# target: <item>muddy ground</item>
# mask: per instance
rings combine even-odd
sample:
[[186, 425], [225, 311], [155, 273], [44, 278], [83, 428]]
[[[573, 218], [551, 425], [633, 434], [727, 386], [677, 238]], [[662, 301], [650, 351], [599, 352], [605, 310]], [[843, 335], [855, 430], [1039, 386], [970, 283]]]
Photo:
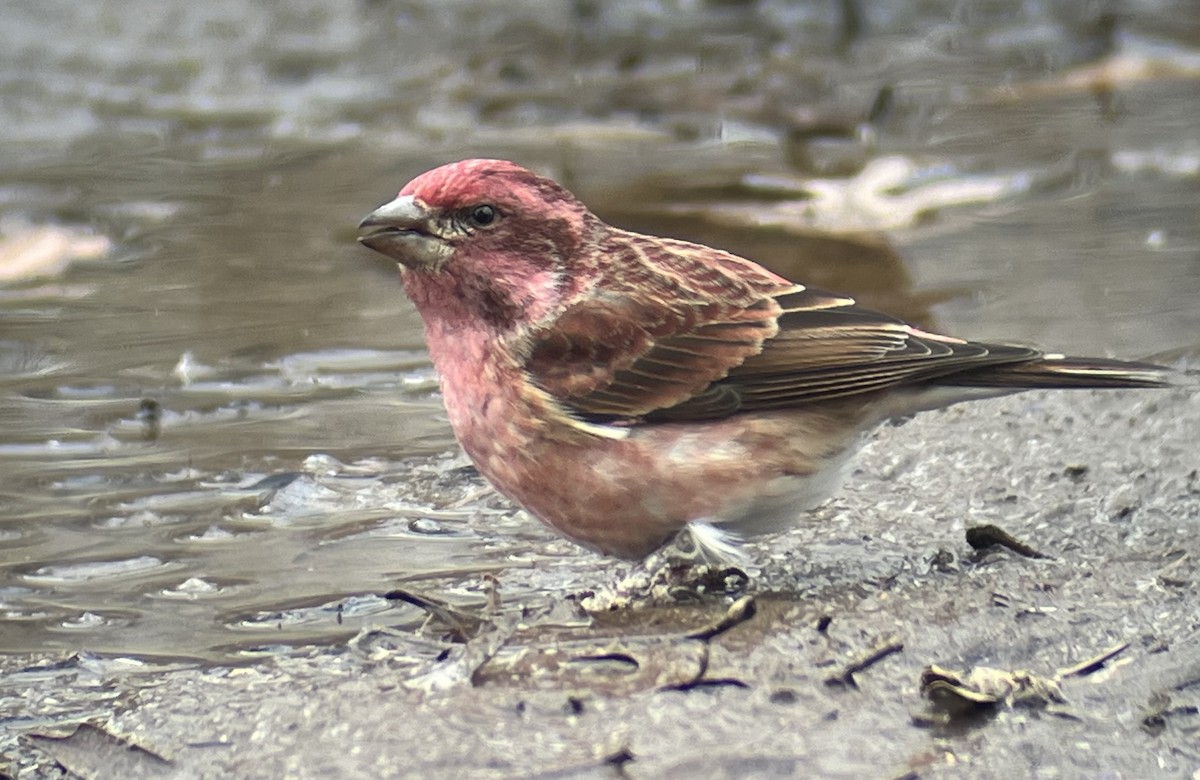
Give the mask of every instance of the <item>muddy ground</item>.
[[[646, 583], [655, 575], [614, 562], [609, 582], [582, 583], [570, 574], [588, 554], [571, 552], [552, 567], [496, 571], [497, 598], [438, 613], [419, 631], [389, 629], [386, 616], [350, 641], [250, 665], [197, 668], [83, 657], [5, 659], [5, 696], [25, 699], [24, 735], [4, 745], [15, 776], [145, 777], [939, 777], [1190, 777], [1200, 770], [1200, 610], [1197, 606], [1200, 504], [1200, 396], [1190, 389], [1132, 393], [1035, 393], [952, 408], [881, 432], [866, 450], [846, 490], [797, 529], [756, 547], [748, 584], [732, 573], [671, 590]], [[570, 583], [559, 601], [504, 602], [505, 583], [546, 577]], [[995, 524], [1025, 545], [970, 547], [967, 529]], [[944, 680], [922, 696], [922, 674], [931, 666], [975, 679]], [[703, 636], [734, 605], [728, 630]], [[584, 613], [607, 598], [621, 603], [611, 612]], [[531, 537], [558, 546], [529, 520]]]

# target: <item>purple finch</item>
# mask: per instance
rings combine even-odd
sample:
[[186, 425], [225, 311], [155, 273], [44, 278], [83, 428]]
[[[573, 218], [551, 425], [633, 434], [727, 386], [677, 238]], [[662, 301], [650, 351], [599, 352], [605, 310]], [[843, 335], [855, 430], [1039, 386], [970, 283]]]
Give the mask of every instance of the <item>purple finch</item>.
[[361, 222], [361, 243], [400, 262], [404, 287], [420, 314], [453, 432], [473, 463], [496, 488], [563, 535], [594, 551], [633, 559], [652, 552], [685, 528], [718, 553], [726, 535], [757, 534], [781, 529], [833, 491], [843, 465], [869, 429], [894, 416], [1030, 388], [1136, 388], [1168, 385], [1168, 371], [1150, 364], [1048, 355], [1029, 347], [976, 343], [925, 331], [857, 305], [854, 300], [787, 280], [744, 258], [706, 246], [629, 232], [606, 225], [561, 185], [510, 162], [475, 158], [443, 166], [419, 176]]

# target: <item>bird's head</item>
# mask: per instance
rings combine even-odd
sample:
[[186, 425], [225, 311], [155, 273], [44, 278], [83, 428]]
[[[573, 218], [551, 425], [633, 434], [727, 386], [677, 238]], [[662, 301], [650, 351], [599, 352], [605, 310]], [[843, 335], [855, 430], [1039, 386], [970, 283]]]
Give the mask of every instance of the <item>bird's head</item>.
[[444, 299], [453, 297], [471, 313], [492, 319], [532, 322], [552, 309], [560, 300], [571, 259], [600, 223], [571, 193], [553, 181], [505, 160], [472, 159], [448, 164], [422, 174], [407, 184], [395, 199], [374, 211], [360, 223], [360, 243], [397, 261], [403, 268], [407, 290], [427, 318], [452, 302]]

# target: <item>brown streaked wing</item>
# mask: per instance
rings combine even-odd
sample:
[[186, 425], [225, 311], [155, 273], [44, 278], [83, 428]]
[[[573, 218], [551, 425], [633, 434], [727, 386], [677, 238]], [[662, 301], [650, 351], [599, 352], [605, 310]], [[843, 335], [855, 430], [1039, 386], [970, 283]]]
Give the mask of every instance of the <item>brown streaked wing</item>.
[[[751, 355], [757, 354], [778, 329], [774, 321], [781, 310], [773, 295], [804, 289], [742, 258], [703, 246], [611, 229], [602, 254], [605, 266], [591, 296], [576, 302], [532, 337], [525, 367], [533, 382], [581, 414], [635, 419], [693, 400]], [[736, 409], [736, 397], [722, 390], [721, 415]]]
[[[974, 343], [920, 331], [895, 318], [860, 307], [853, 300], [813, 289], [778, 296], [783, 311], [778, 319], [779, 332], [765, 343], [761, 352], [750, 357], [694, 400], [654, 414], [655, 419], [699, 419], [717, 408], [708, 396], [733, 396], [738, 400], [732, 411], [779, 409], [882, 390], [902, 384], [924, 381], [978, 367], [1018, 363], [1037, 358], [1041, 353], [1032, 348]], [[719, 409], [731, 408], [727, 397]]]
[[627, 297], [607, 294], [598, 299], [584, 301], [571, 306], [552, 325], [534, 336], [525, 368], [531, 379], [553, 396], [582, 414], [635, 418], [678, 405], [697, 396], [747, 358], [761, 351], [763, 342], [774, 334], [777, 309], [767, 297], [768, 306], [737, 307], [726, 304], [678, 304], [671, 306], [636, 301]]
[[782, 408], [877, 391], [977, 367], [1027, 361], [1041, 354], [1032, 349], [978, 344], [920, 331], [895, 318], [860, 307], [850, 298], [793, 284], [739, 257], [684, 242], [659, 243], [631, 234], [622, 234], [622, 243], [611, 251], [609, 271], [596, 287], [606, 292], [576, 303], [532, 338], [525, 366], [530, 378], [568, 407], [583, 415], [628, 419], [677, 420], [715, 419], [746, 410]]

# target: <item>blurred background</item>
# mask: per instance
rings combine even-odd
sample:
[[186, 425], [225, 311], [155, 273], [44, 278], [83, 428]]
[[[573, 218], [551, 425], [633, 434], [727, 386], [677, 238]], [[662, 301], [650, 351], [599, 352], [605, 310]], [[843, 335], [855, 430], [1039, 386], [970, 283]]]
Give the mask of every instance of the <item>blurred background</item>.
[[483, 488], [453, 447], [415, 317], [390, 266], [354, 243], [356, 222], [422, 170], [466, 156], [507, 157], [559, 179], [613, 223], [705, 242], [750, 256], [802, 281], [855, 294], [871, 305], [962, 336], [1034, 343], [1061, 351], [1141, 357], [1200, 342], [1200, 7], [1191, 0], [1059, 3], [670, 0], [479, 3], [466, 0], [295, 0], [289, 3], [18, 0], [0, 10], [0, 628], [0, 652], [79, 650], [216, 660], [348, 637], [367, 621], [420, 620], [377, 596], [398, 582], [421, 581], [443, 593], [478, 597], [484, 572], [511, 571], [506, 597], [595, 580], [605, 564], [548, 534]]

